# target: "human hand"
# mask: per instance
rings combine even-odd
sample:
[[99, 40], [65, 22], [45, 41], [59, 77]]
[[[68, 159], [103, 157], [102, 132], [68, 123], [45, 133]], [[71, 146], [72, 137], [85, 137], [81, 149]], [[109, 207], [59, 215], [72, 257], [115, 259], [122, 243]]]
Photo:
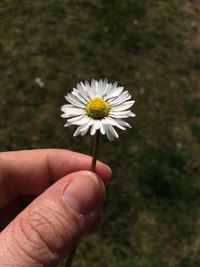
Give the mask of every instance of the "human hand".
[[[90, 172], [91, 157], [70, 151], [55, 149], [44, 149], [40, 150], [36, 150], [0, 153], [0, 226], [8, 224], [0, 234], [0, 266], [55, 266], [73, 249], [83, 236], [96, 230], [101, 220], [101, 213], [105, 192], [105, 186], [108, 182], [111, 175], [111, 172], [107, 166], [102, 163], [98, 162], [96, 169], [97, 177], [94, 173]], [[23, 205], [27, 205], [32, 199], [33, 201], [22, 211]]]

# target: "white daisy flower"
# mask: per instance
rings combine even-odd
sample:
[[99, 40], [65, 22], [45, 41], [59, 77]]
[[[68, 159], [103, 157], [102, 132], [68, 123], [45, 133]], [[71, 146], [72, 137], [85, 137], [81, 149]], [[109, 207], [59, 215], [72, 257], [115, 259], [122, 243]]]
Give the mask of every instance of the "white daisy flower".
[[115, 127], [124, 130], [128, 127], [131, 128], [129, 124], [122, 119], [136, 116], [130, 109], [133, 105], [135, 101], [131, 100], [131, 96], [128, 91], [124, 91], [124, 88], [118, 86], [117, 81], [113, 84], [108, 82], [106, 79], [97, 81], [93, 79], [90, 84], [88, 81], [78, 83], [76, 88], [74, 88], [72, 92], [67, 94], [65, 97], [69, 104], [63, 105], [60, 110], [63, 111], [62, 117], [67, 119], [67, 123], [63, 126], [67, 127], [71, 125], [79, 125], [75, 132], [73, 136], [84, 135], [89, 131], [91, 135], [94, 135], [99, 129], [102, 134], [107, 136], [109, 140], [113, 141], [114, 138], [119, 138], [118, 134], [115, 129]]

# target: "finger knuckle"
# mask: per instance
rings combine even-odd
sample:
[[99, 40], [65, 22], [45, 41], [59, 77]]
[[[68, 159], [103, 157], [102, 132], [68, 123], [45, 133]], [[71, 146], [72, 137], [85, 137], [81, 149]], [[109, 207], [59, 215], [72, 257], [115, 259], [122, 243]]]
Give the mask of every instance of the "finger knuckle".
[[[58, 253], [60, 245], [62, 241], [56, 232], [55, 228], [52, 221], [47, 219], [42, 213], [41, 211], [37, 210], [28, 210], [26, 216], [20, 220], [19, 219], [19, 223], [18, 230], [19, 228], [18, 234], [16, 239], [18, 239], [18, 244], [20, 248], [24, 253], [28, 257], [37, 262], [44, 264], [47, 262], [57, 262], [59, 258]], [[20, 234], [20, 239], [19, 237]]]

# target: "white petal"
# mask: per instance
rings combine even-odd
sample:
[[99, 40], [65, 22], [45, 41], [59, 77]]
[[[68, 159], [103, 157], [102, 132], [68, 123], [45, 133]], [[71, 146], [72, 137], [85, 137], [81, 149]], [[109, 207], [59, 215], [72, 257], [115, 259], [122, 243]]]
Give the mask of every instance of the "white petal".
[[68, 119], [66, 124], [71, 125], [74, 123], [75, 123], [84, 117], [84, 115], [81, 115]]
[[81, 132], [80, 131], [80, 127], [82, 126], [79, 126], [76, 130], [73, 135], [74, 137], [78, 136]]
[[132, 112], [131, 111], [129, 116], [131, 117], [135, 117], [136, 115], [136, 114]]
[[65, 113], [61, 115], [61, 117], [66, 118], [67, 118], [71, 117], [85, 114], [85, 111], [82, 109], [74, 107], [67, 107], [66, 105], [62, 107], [61, 110]]
[[81, 129], [81, 132], [83, 136], [89, 129], [93, 124], [94, 126], [95, 120], [91, 118], [90, 119], [87, 124], [83, 125]]
[[95, 97], [95, 93], [93, 89], [88, 81], [85, 81], [85, 85], [89, 98], [92, 99]]
[[82, 115], [85, 113], [81, 112], [76, 112], [76, 114], [72, 113], [65, 113], [61, 114], [61, 117], [64, 118], [70, 118], [78, 115]]
[[74, 88], [72, 92], [72, 93], [78, 100], [86, 105], [87, 105], [88, 101], [84, 98], [82, 97], [78, 90]]
[[79, 120], [80, 121], [75, 124], [77, 125], [84, 125], [88, 123], [90, 119], [88, 116], [85, 116]]
[[91, 128], [90, 130], [90, 134], [93, 135], [96, 133], [97, 129], [96, 128], [95, 123], [94, 123]]
[[67, 122], [69, 125], [82, 125], [88, 123], [88, 122], [90, 118], [88, 116], [84, 115], [82, 115], [72, 118], [68, 119]]
[[87, 100], [87, 102], [90, 100], [85, 90], [85, 86], [84, 88], [81, 83], [78, 83], [77, 86], [77, 88], [80, 94], [83, 98]]
[[115, 119], [117, 118], [113, 119], [120, 125], [124, 127], [132, 128], [130, 124], [121, 119]]
[[[100, 80], [99, 82], [98, 91], [98, 96], [101, 98], [105, 99], [106, 93], [109, 87], [109, 85], [107, 79], [103, 80], [105, 81]], [[110, 86], [111, 87], [112, 87], [111, 83]]]
[[109, 113], [109, 115], [116, 115], [125, 114], [129, 114], [130, 112], [130, 110], [118, 111], [112, 111], [112, 109]]
[[132, 107], [133, 106], [135, 101], [128, 101], [126, 102], [125, 102], [119, 105], [115, 106], [111, 108], [111, 111], [123, 111], [128, 109]]
[[84, 108], [85, 106], [81, 101], [76, 98], [76, 97], [69, 93], [66, 97], [65, 95], [65, 97], [67, 101], [75, 106], [79, 107]]
[[109, 98], [118, 98], [122, 92], [123, 91], [123, 87], [116, 87], [114, 91], [113, 89], [109, 96]]
[[111, 99], [108, 99], [109, 104], [113, 106], [119, 105], [120, 104], [130, 99], [131, 99], [131, 95], [127, 92], [129, 91], [124, 91], [119, 97]]
[[109, 87], [106, 92], [105, 100], [106, 100], [112, 97], [112, 96], [115, 92], [117, 89], [117, 82], [113, 83], [115, 84], [109, 84]]
[[66, 127], [71, 126], [66, 122], [64, 125], [64, 127]]
[[96, 95], [97, 97], [102, 98], [102, 96], [104, 91], [103, 82], [101, 78], [98, 83]]
[[87, 128], [83, 131], [81, 131], [81, 134], [80, 132], [81, 136], [84, 136], [88, 131], [89, 127]]
[[119, 138], [119, 135], [118, 134], [112, 125], [108, 125], [108, 127], [110, 131], [115, 138]]
[[75, 106], [70, 107], [64, 106], [61, 108], [61, 112], [62, 111], [65, 113], [71, 112], [75, 114], [77, 113], [75, 112], [80, 112], [84, 113], [86, 111], [82, 108], [74, 107]]
[[105, 125], [105, 130], [107, 138], [111, 141], [115, 140], [114, 139], [113, 136], [108, 127], [108, 125]]
[[113, 89], [113, 85], [115, 88], [115, 85], [111, 83], [109, 83], [106, 91], [106, 96], [107, 98]]
[[90, 132], [91, 135], [93, 135], [97, 132], [96, 131], [100, 129], [101, 125], [101, 121], [99, 120], [94, 120], [94, 124], [93, 122]]
[[81, 136], [85, 135], [87, 132], [90, 126], [90, 124], [88, 123], [85, 125], [81, 125], [80, 128]]
[[102, 135], [105, 135], [105, 127], [102, 121], [101, 120], [100, 131]]
[[85, 81], [85, 90], [89, 98], [90, 99], [94, 98], [94, 94], [91, 87], [90, 86], [89, 82], [87, 81]]
[[82, 131], [86, 130], [85, 129], [90, 127], [93, 123], [92, 120], [94, 119], [89, 118], [87, 122], [86, 123], [82, 125], [81, 130]]
[[129, 110], [124, 110], [126, 111], [111, 111], [109, 112], [109, 116], [113, 117], [114, 118], [124, 118], [133, 117], [136, 115]]
[[96, 80], [92, 79], [91, 84], [91, 93], [93, 97], [94, 98], [98, 96], [97, 87], [98, 89], [98, 82]]
[[62, 106], [61, 107], [61, 111], [64, 111], [62, 109], [66, 107], [67, 108], [71, 108], [75, 106], [71, 104], [66, 104]]
[[126, 130], [126, 128], [124, 128], [121, 124], [117, 124], [119, 123], [114, 119], [110, 117], [108, 117], [104, 119], [109, 123], [107, 124], [109, 124], [113, 126], [115, 126], [121, 129], [122, 130]]
[[107, 80], [105, 80], [104, 83], [104, 89], [103, 98], [106, 99], [107, 99], [108, 95], [109, 95], [111, 90], [112, 90], [112, 85], [110, 82], [108, 85]]
[[91, 99], [88, 93], [89, 90], [88, 90], [90, 87], [89, 82], [88, 84], [88, 81], [86, 86], [83, 82], [80, 82], [80, 84], [82, 87], [89, 100]]
[[117, 119], [115, 118], [120, 119], [131, 117], [128, 115], [128, 114], [126, 115], [111, 115], [112, 118]]
[[101, 125], [101, 120], [97, 120], [95, 121], [97, 129], [100, 129]]

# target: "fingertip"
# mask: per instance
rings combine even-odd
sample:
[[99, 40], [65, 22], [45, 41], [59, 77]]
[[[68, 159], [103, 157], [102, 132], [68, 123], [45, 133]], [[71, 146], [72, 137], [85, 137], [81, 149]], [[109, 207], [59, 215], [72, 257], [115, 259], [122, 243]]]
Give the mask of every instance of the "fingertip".
[[70, 209], [79, 214], [87, 214], [95, 210], [96, 212], [96, 206], [99, 205], [103, 205], [103, 203], [105, 195], [105, 188], [102, 181], [97, 176], [95, 173], [88, 171], [80, 171], [73, 174], [73, 177], [70, 182], [64, 190], [64, 200], [66, 204]]
[[98, 231], [101, 226], [103, 222], [103, 217], [102, 212], [100, 209], [99, 211], [96, 215], [95, 219], [92, 225], [88, 230], [88, 234], [92, 235], [93, 234], [94, 234]]
[[112, 175], [112, 171], [110, 167], [106, 164], [102, 162], [98, 161], [97, 163], [96, 172], [102, 180], [106, 186], [108, 184]]

